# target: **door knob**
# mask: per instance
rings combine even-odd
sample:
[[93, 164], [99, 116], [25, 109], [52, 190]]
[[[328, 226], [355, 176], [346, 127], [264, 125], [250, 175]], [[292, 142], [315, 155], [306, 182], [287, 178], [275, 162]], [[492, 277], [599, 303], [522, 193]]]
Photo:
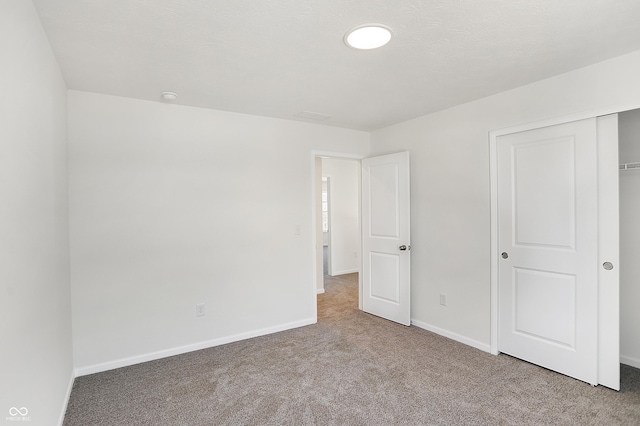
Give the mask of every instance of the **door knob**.
[[606, 270], [612, 270], [614, 266], [613, 265], [611, 262], [604, 262], [603, 264], [603, 268]]
[[502, 251], [501, 256], [503, 259], [507, 259], [509, 257], [507, 252], [503, 252]]
[[404, 251], [405, 251], [407, 250], [407, 246], [405, 245], [401, 245], [400, 247], [399, 245], [399, 250]]

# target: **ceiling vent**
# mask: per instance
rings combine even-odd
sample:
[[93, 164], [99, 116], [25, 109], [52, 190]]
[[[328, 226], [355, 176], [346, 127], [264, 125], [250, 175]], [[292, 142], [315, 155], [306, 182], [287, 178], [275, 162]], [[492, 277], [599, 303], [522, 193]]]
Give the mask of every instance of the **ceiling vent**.
[[332, 117], [331, 116], [326, 114], [325, 114], [308, 111], [303, 111], [293, 115], [302, 118], [317, 121], [324, 121]]

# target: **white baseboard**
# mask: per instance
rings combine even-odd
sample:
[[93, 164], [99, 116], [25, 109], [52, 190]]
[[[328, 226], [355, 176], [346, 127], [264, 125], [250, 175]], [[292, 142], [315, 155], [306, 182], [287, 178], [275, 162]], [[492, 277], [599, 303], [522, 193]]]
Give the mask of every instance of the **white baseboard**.
[[[477, 341], [440, 328], [414, 319], [412, 319], [411, 324], [415, 326], [435, 333], [486, 352], [490, 352], [490, 345], [482, 343]], [[640, 359], [623, 355], [621, 353], [620, 358], [620, 363], [640, 369]]]
[[640, 369], [640, 359], [635, 358], [626, 356], [624, 355], [620, 355], [620, 362], [623, 364], [631, 366]]
[[256, 337], [313, 324], [317, 322], [315, 318], [312, 318], [304, 320], [280, 325], [224, 337], [207, 341], [197, 343], [150, 353], [82, 367], [75, 368], [76, 377], [92, 374], [146, 362], [194, 351], [208, 348]]
[[69, 402], [74, 382], [76, 375], [75, 377], [74, 371], [72, 371], [70, 377], [71, 375], [67, 389], [66, 394], [64, 398], [57, 425], [62, 426], [64, 421], [65, 416], [67, 407]]
[[413, 319], [412, 318], [411, 324], [415, 326], [432, 332], [456, 341], [475, 348], [490, 353], [490, 345], [469, 338], [423, 322]]
[[325, 293], [325, 289], [323, 288], [321, 289], [317, 289], [316, 293], [319, 294], [323, 294]]

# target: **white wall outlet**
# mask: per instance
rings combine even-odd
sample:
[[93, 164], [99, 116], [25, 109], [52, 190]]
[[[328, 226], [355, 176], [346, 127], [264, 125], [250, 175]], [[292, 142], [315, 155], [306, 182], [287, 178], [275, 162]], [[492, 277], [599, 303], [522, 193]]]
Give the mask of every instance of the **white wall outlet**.
[[205, 304], [201, 303], [203, 304], [196, 304], [196, 316], [204, 316], [205, 314]]
[[444, 294], [440, 294], [440, 305], [445, 306], [447, 305], [447, 296]]

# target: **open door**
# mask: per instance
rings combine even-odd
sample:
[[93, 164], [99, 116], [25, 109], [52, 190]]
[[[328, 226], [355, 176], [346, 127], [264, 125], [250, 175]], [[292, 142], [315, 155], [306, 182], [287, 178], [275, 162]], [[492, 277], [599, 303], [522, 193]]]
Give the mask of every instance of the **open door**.
[[362, 305], [365, 312], [405, 325], [410, 325], [410, 183], [409, 152], [402, 152], [362, 160], [362, 276], [363, 284]]
[[608, 137], [615, 137], [615, 152], [617, 156], [617, 118], [610, 116], [577, 121], [499, 136], [496, 141], [497, 169], [497, 196], [498, 270], [498, 347], [500, 351], [595, 385], [600, 383], [619, 390], [618, 307], [614, 301], [604, 299], [617, 292], [617, 269], [617, 200], [611, 201], [612, 194], [617, 194], [617, 180], [604, 181], [602, 177], [618, 170]]

